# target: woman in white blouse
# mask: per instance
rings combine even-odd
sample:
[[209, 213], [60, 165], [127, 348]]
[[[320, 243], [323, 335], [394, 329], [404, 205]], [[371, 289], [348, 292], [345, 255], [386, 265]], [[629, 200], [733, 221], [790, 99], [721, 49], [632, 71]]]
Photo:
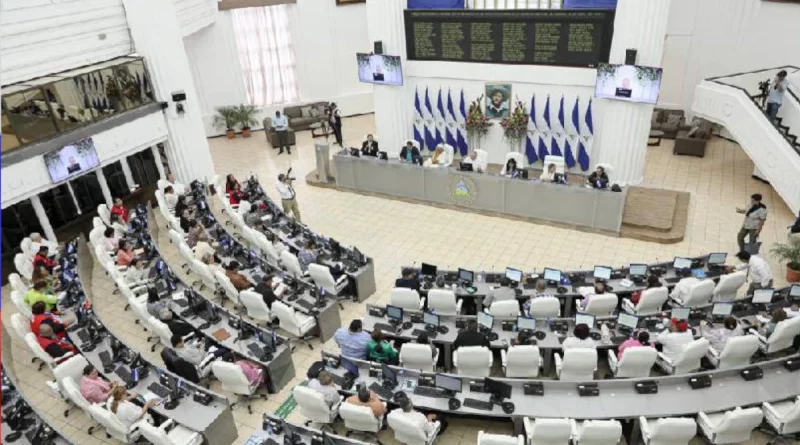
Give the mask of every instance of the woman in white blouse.
[[563, 350], [573, 348], [589, 348], [596, 349], [596, 344], [590, 337], [591, 330], [588, 325], [582, 323], [577, 325], [576, 325], [573, 331], [573, 336], [566, 338], [562, 345]]
[[159, 404], [161, 400], [155, 399], [147, 401], [142, 408], [131, 402], [136, 396], [127, 392], [124, 386], [117, 386], [112, 390], [111, 395], [106, 404], [107, 409], [111, 411], [124, 426], [128, 429], [135, 423], [143, 419], [146, 415], [149, 408]]
[[551, 163], [547, 166], [547, 170], [542, 173], [540, 177], [541, 180], [545, 182], [554, 182], [555, 180], [556, 169], [556, 165], [552, 163]]

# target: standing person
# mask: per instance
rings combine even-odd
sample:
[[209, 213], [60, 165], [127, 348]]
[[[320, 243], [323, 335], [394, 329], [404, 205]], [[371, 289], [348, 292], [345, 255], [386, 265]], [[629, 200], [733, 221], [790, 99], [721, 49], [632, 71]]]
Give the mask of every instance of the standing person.
[[336, 139], [336, 143], [341, 147], [343, 146], [342, 130], [342, 126], [341, 117], [339, 110], [334, 102], [331, 102], [328, 107], [328, 120], [333, 130]]
[[740, 252], [745, 250], [745, 237], [747, 236], [750, 244], [755, 243], [762, 229], [767, 217], [767, 208], [762, 202], [762, 195], [758, 193], [751, 195], [750, 207], [746, 210], [742, 208], [737, 208], [735, 212], [745, 215], [742, 227], [738, 233], [737, 240]]
[[747, 294], [751, 296], [756, 289], [767, 289], [773, 287], [773, 277], [770, 266], [766, 260], [757, 255], [752, 255], [746, 251], [741, 251], [735, 255], [742, 263], [735, 267], [729, 267], [728, 272], [747, 270], [747, 274], [750, 280], [750, 283]]
[[767, 99], [766, 112], [772, 122], [777, 118], [778, 111], [782, 104], [783, 97], [786, 90], [785, 80], [787, 75], [787, 70], [782, 70], [777, 73], [772, 87], [769, 91]]
[[296, 194], [292, 186], [292, 182], [294, 179], [284, 174], [280, 174], [278, 177], [278, 181], [276, 187], [281, 197], [283, 212], [288, 216], [290, 212], [291, 212], [298, 223], [302, 222], [298, 204], [297, 205]]
[[336, 332], [334, 336], [335, 340], [341, 351], [342, 356], [366, 361], [368, 352], [368, 345], [371, 340], [371, 336], [362, 330], [363, 328], [362, 322], [359, 318], [351, 322], [348, 328], [341, 327]]
[[275, 129], [278, 141], [278, 147], [272, 147], [274, 148], [279, 148], [279, 154], [283, 154], [285, 146], [288, 154], [291, 154], [291, 148], [288, 141], [288, 120], [286, 116], [282, 115], [280, 111], [276, 111], [275, 116], [273, 120], [273, 125]]

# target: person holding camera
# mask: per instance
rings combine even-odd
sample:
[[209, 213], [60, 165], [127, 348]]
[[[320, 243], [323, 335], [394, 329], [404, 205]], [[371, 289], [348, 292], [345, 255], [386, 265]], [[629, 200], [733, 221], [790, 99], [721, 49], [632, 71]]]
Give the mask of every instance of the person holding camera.
[[278, 181], [276, 187], [281, 197], [283, 212], [288, 216], [291, 210], [296, 221], [301, 223], [301, 217], [296, 198], [296, 193], [291, 185], [295, 178], [291, 178], [288, 174], [279, 174]]
[[339, 110], [334, 102], [331, 102], [328, 107], [328, 120], [331, 127], [334, 133], [337, 144], [341, 147], [343, 146], [342, 130], [342, 126], [341, 117]]
[[787, 70], [782, 70], [777, 73], [771, 89], [769, 91], [767, 99], [766, 112], [772, 122], [777, 118], [777, 114], [782, 102], [784, 94], [786, 90], [786, 84]]

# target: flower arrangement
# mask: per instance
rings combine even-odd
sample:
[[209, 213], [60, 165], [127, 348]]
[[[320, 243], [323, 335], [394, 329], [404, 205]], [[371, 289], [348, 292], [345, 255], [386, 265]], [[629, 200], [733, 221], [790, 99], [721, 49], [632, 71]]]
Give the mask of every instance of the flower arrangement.
[[480, 141], [488, 132], [488, 130], [492, 123], [482, 109], [481, 104], [483, 100], [483, 95], [470, 103], [465, 122], [468, 138], [479, 146]]
[[504, 131], [504, 137], [512, 148], [518, 148], [526, 137], [528, 132], [529, 115], [522, 101], [518, 100], [517, 99], [516, 106], [511, 114], [508, 118], [504, 118], [500, 123]]

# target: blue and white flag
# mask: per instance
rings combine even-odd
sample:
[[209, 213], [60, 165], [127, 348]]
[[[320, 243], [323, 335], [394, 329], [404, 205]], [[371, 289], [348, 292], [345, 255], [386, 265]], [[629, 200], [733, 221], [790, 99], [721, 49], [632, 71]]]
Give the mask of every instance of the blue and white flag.
[[580, 133], [579, 110], [579, 99], [577, 96], [571, 115], [571, 120], [574, 131], [574, 133], [567, 132], [568, 134], [565, 145], [564, 157], [566, 166], [571, 169], [576, 165], [576, 162], [570, 141], [572, 138], [573, 143], [577, 144]]
[[549, 153], [553, 156], [563, 157], [558, 141], [558, 138], [554, 135], [551, 140], [552, 140], [551, 145], [551, 153]]
[[593, 128], [592, 107], [592, 101], [591, 98], [585, 115], [585, 123], [589, 131], [590, 136], [593, 136]]
[[466, 117], [467, 115], [465, 98], [463, 88], [460, 95], [459, 114], [457, 121], [457, 134], [456, 139], [460, 153], [461, 153], [462, 157], [468, 155], [468, 146], [466, 128]]
[[570, 143], [570, 139], [568, 136], [565, 140], [565, 144], [564, 157], [567, 168], [573, 168], [576, 164], [576, 162], [572, 150]]
[[459, 149], [455, 134], [458, 132], [456, 118], [453, 106], [451, 91], [448, 89], [446, 110], [447, 114], [445, 120], [446, 124], [445, 131], [445, 142], [453, 147], [455, 152], [457, 153]]
[[[585, 146], [585, 141], [581, 137], [578, 149], [578, 163], [583, 171], [587, 171], [589, 169], [590, 161], [589, 155]], [[589, 132], [586, 142], [593, 136], [593, 130], [592, 105], [592, 100], [590, 99], [584, 118], [584, 122]]]
[[543, 117], [545, 122], [547, 126], [546, 131], [550, 131], [552, 129], [550, 119], [550, 95], [548, 94], [545, 105]]
[[580, 140], [578, 150], [578, 162], [580, 166], [582, 171], [588, 171], [589, 167], [590, 160], [582, 139], [578, 139]]
[[426, 86], [424, 102], [425, 108], [422, 110], [425, 112], [423, 116], [425, 124], [424, 129], [424, 133], [425, 145], [428, 150], [434, 150], [436, 145], [435, 130], [435, 124], [433, 114], [433, 108], [431, 104], [428, 92], [428, 88]]
[[549, 155], [546, 145], [544, 142], [544, 138], [540, 132], [539, 138], [538, 153], [539, 158], [544, 162], [545, 157]]
[[525, 153], [528, 159], [529, 165], [534, 164], [538, 159], [536, 152], [535, 146], [532, 139], [536, 131], [535, 112], [535, 94], [531, 99], [531, 104], [529, 118], [528, 129], [528, 133], [526, 137], [526, 146]]
[[446, 121], [446, 117], [442, 97], [442, 92], [440, 87], [437, 97], [437, 109], [438, 115], [435, 115], [436, 125], [436, 139], [437, 145], [445, 142]]
[[566, 134], [566, 130], [564, 118], [564, 97], [563, 94], [560, 100], [559, 109], [557, 117], [562, 131]]
[[422, 133], [420, 129], [420, 125], [424, 127], [424, 123], [420, 100], [418, 92], [418, 89], [415, 89], [414, 112], [413, 125], [413, 134], [414, 140], [418, 143], [420, 147], [424, 147], [425, 143]]

